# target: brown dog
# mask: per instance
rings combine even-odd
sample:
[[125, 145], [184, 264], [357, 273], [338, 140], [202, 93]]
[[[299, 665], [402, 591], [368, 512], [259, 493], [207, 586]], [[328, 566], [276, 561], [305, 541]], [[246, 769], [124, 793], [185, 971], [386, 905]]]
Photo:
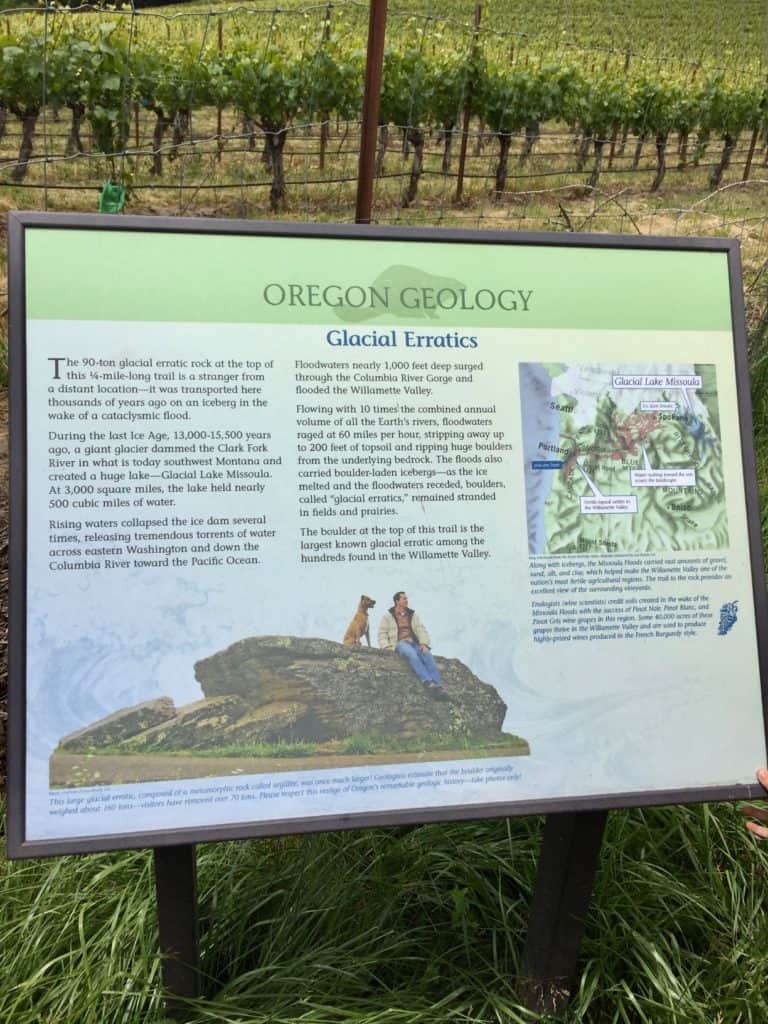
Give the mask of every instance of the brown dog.
[[343, 638], [343, 644], [349, 646], [360, 645], [364, 635], [369, 647], [371, 646], [370, 637], [370, 630], [368, 616], [368, 609], [373, 608], [377, 602], [366, 595], [362, 595], [352, 620]]

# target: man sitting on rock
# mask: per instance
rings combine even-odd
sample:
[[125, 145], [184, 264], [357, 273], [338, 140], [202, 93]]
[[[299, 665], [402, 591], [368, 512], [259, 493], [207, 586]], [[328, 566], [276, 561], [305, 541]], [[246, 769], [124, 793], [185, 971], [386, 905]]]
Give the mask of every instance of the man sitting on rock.
[[406, 660], [433, 697], [442, 700], [448, 699], [443, 688], [440, 674], [430, 649], [430, 636], [416, 612], [408, 607], [408, 598], [405, 592], [399, 591], [393, 597], [394, 604], [385, 614], [380, 623], [378, 633], [378, 644], [381, 649], [394, 651]]

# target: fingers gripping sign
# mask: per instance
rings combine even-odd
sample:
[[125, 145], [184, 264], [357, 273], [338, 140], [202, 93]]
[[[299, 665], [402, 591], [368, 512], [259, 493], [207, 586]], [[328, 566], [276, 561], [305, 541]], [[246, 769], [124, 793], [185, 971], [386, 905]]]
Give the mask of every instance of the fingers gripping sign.
[[[745, 804], [740, 809], [742, 814], [749, 817], [758, 820], [751, 820], [746, 823], [746, 828], [755, 835], [762, 839], [768, 839], [768, 808], [760, 807], [750, 804]], [[768, 769], [759, 769], [756, 774], [758, 780], [765, 789], [768, 790]], [[766, 824], [758, 824], [759, 821]]]

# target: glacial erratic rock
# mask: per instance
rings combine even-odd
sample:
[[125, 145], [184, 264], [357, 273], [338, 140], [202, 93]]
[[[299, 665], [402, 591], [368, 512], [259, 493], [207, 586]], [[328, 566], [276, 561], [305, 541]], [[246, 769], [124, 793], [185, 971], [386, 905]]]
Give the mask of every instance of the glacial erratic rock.
[[238, 697], [230, 695], [201, 700], [179, 708], [173, 717], [127, 740], [124, 744], [126, 751], [157, 747], [170, 750], [193, 749], [207, 749], [221, 745], [223, 732], [245, 715], [248, 709], [245, 701]]
[[119, 746], [122, 752], [139, 754], [145, 751], [206, 751], [242, 745], [300, 742], [323, 743], [364, 735], [398, 740], [435, 735], [473, 736], [480, 740], [499, 740], [507, 707], [493, 687], [481, 681], [460, 660], [436, 657], [447, 699], [439, 700], [419, 681], [406, 662], [394, 652], [350, 646], [322, 639], [285, 636], [262, 636], [243, 640], [195, 664], [195, 674], [205, 698], [177, 709], [168, 697], [126, 708], [62, 739], [58, 750], [72, 752]]
[[312, 713], [306, 704], [296, 701], [276, 701], [250, 710], [241, 718], [226, 729], [220, 740], [221, 743], [230, 744], [261, 742], [274, 743], [282, 741], [292, 742], [311, 739], [316, 741], [330, 738], [327, 732]]
[[245, 639], [195, 664], [195, 675], [207, 698], [234, 693], [253, 708], [282, 703], [298, 703], [308, 708], [301, 722], [294, 723], [295, 738], [322, 740], [364, 733], [383, 736], [404, 736], [434, 733], [467, 733], [490, 738], [500, 734], [507, 707], [492, 686], [483, 683], [459, 660], [436, 657], [449, 701], [436, 701], [414, 675], [406, 662], [393, 652], [364, 647], [351, 647], [323, 639], [282, 636], [267, 636]]
[[70, 752], [78, 752], [94, 747], [103, 747], [116, 745], [172, 718], [176, 713], [173, 701], [166, 696], [119, 710], [82, 729], [63, 737], [59, 744], [62, 750]]

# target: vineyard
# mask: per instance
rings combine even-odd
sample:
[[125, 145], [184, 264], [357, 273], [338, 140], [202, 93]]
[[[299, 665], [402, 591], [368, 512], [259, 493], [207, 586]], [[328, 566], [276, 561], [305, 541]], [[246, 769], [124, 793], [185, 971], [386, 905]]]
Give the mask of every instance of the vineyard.
[[[178, 191], [178, 213], [197, 212], [213, 190], [224, 211], [251, 214], [260, 206], [274, 213], [311, 191], [332, 210], [348, 203], [355, 176], [364, 64], [364, 5], [328, 5], [293, 14], [289, 11], [212, 14], [216, 7], [171, 18], [123, 11], [91, 13], [57, 9], [7, 15], [0, 47], [0, 175], [6, 188], [43, 189], [46, 208], [71, 207], [64, 193], [100, 186], [105, 179], [132, 196]], [[587, 54], [544, 38], [483, 27], [479, 8], [468, 22], [426, 14], [391, 19], [382, 90], [377, 202], [406, 209], [423, 200], [447, 204], [456, 188], [456, 150], [465, 111], [472, 143], [459, 191], [463, 198], [486, 197], [499, 204], [535, 189], [581, 184], [585, 190], [630, 186], [653, 196], [666, 186], [715, 191], [725, 182], [748, 181], [768, 160], [768, 87], [755, 54], [734, 72], [718, 67], [715, 54], [681, 64], [667, 56], [654, 60], [617, 45]]]

